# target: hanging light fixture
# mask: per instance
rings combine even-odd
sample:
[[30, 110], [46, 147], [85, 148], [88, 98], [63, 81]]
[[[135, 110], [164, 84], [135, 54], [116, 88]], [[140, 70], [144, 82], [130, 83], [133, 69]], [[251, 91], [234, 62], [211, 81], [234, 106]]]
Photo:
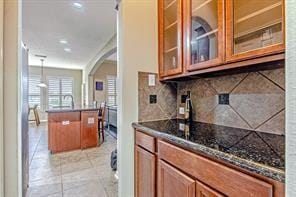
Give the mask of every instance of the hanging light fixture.
[[43, 71], [44, 67], [43, 69], [44, 65], [44, 61], [47, 56], [39, 55], [34, 55], [37, 57], [42, 58], [40, 59], [41, 63], [41, 80], [39, 84], [37, 86], [41, 88], [47, 88], [47, 86], [44, 79], [44, 73]]

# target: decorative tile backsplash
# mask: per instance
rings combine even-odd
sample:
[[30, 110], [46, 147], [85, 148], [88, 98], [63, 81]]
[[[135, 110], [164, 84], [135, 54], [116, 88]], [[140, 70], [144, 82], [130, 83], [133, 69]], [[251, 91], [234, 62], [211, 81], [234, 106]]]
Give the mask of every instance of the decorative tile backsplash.
[[[218, 77], [195, 79], [195, 80], [178, 83], [178, 106], [182, 106], [181, 99], [181, 95], [186, 93], [189, 89], [191, 91], [193, 106], [193, 114], [194, 120], [209, 123], [233, 127], [243, 128], [253, 130], [278, 134], [284, 134], [285, 106], [285, 99], [284, 68], [279, 69], [230, 75]], [[229, 94], [229, 105], [219, 104], [219, 94]], [[182, 119], [182, 114], [177, 116]]]
[[[139, 73], [139, 121], [157, 120], [171, 118], [182, 118], [183, 115], [177, 114], [179, 107], [184, 107], [184, 103], [180, 103], [182, 95], [186, 95], [187, 91], [191, 91], [193, 107], [193, 117], [195, 121], [210, 123], [227, 126], [247, 129], [284, 135], [285, 131], [285, 78], [284, 67], [279, 69], [228, 75], [216, 77], [197, 79], [175, 83], [161, 83], [157, 81], [155, 86], [148, 86], [148, 77], [149, 73]], [[150, 104], [149, 99], [150, 95], [157, 95], [157, 102]]]
[[[148, 78], [149, 74], [153, 74], [154, 73], [150, 73], [140, 72], [138, 74], [138, 113], [138, 120], [141, 121], [164, 120], [163, 119], [177, 118], [177, 83], [160, 83], [158, 79], [156, 81], [155, 86], [149, 86], [148, 82]], [[155, 74], [157, 79], [157, 74]]]

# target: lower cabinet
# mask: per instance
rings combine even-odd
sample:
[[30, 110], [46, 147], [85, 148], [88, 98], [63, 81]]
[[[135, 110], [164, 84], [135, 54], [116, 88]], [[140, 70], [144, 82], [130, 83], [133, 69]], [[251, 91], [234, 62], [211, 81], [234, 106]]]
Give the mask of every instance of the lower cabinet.
[[247, 174], [237, 169], [231, 168], [225, 165], [209, 159], [200, 155], [193, 153], [144, 133], [136, 129], [135, 134], [135, 196], [138, 197], [222, 197], [226, 196], [233, 197], [281, 197], [285, 196], [284, 192], [285, 186], [283, 183], [261, 176]]
[[209, 187], [202, 183], [198, 181], [196, 181], [196, 197], [223, 197], [226, 195], [223, 195], [215, 191]]
[[135, 181], [136, 185], [135, 187], [136, 197], [155, 197], [156, 195], [156, 156], [148, 151], [136, 145], [135, 150]]
[[191, 178], [172, 166], [161, 160], [159, 160], [158, 163], [158, 193], [158, 197], [195, 197], [195, 181]]
[[92, 112], [87, 111], [83, 111], [82, 113], [81, 111], [81, 148], [83, 149], [91, 147], [96, 147], [98, 144], [98, 115], [97, 111], [90, 111]]

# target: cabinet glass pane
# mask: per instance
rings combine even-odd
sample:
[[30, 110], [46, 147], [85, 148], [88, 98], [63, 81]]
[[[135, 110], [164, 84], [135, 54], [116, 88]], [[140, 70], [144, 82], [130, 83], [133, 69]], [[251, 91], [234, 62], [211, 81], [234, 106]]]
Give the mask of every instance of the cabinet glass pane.
[[277, 44], [282, 43], [283, 39], [282, 30], [282, 1], [280, 0], [233, 0], [234, 33], [234, 54], [240, 53], [257, 49]]
[[164, 71], [166, 71], [174, 69], [178, 67], [178, 55], [177, 57], [178, 51], [178, 46], [177, 48], [178, 42], [178, 1], [176, 0], [164, 0], [164, 30], [163, 28], [164, 36]]
[[217, 39], [218, 33], [218, 0], [191, 0], [191, 64], [195, 64], [198, 63], [217, 58], [218, 52], [218, 37]]

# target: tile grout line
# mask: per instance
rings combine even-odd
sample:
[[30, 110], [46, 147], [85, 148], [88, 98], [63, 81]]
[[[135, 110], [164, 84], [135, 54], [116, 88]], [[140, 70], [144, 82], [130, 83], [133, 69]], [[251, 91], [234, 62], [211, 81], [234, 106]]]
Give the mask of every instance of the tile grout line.
[[230, 108], [244, 121], [250, 128], [250, 129], [254, 130], [252, 126], [247, 122], [248, 121], [244, 119], [243, 116], [241, 116], [229, 103]]
[[285, 88], [282, 87], [278, 84], [272, 80], [264, 74], [259, 71], [258, 74], [259, 74], [275, 85], [281, 89], [281, 90], [285, 91]]
[[229, 92], [230, 95], [243, 81], [248, 77], [250, 73], [247, 73], [246, 76], [241, 79]]
[[264, 121], [256, 127], [253, 129], [256, 130], [262, 126], [270, 120], [272, 119], [286, 109], [284, 108], [286, 107], [283, 108], [270, 117], [266, 120]]

